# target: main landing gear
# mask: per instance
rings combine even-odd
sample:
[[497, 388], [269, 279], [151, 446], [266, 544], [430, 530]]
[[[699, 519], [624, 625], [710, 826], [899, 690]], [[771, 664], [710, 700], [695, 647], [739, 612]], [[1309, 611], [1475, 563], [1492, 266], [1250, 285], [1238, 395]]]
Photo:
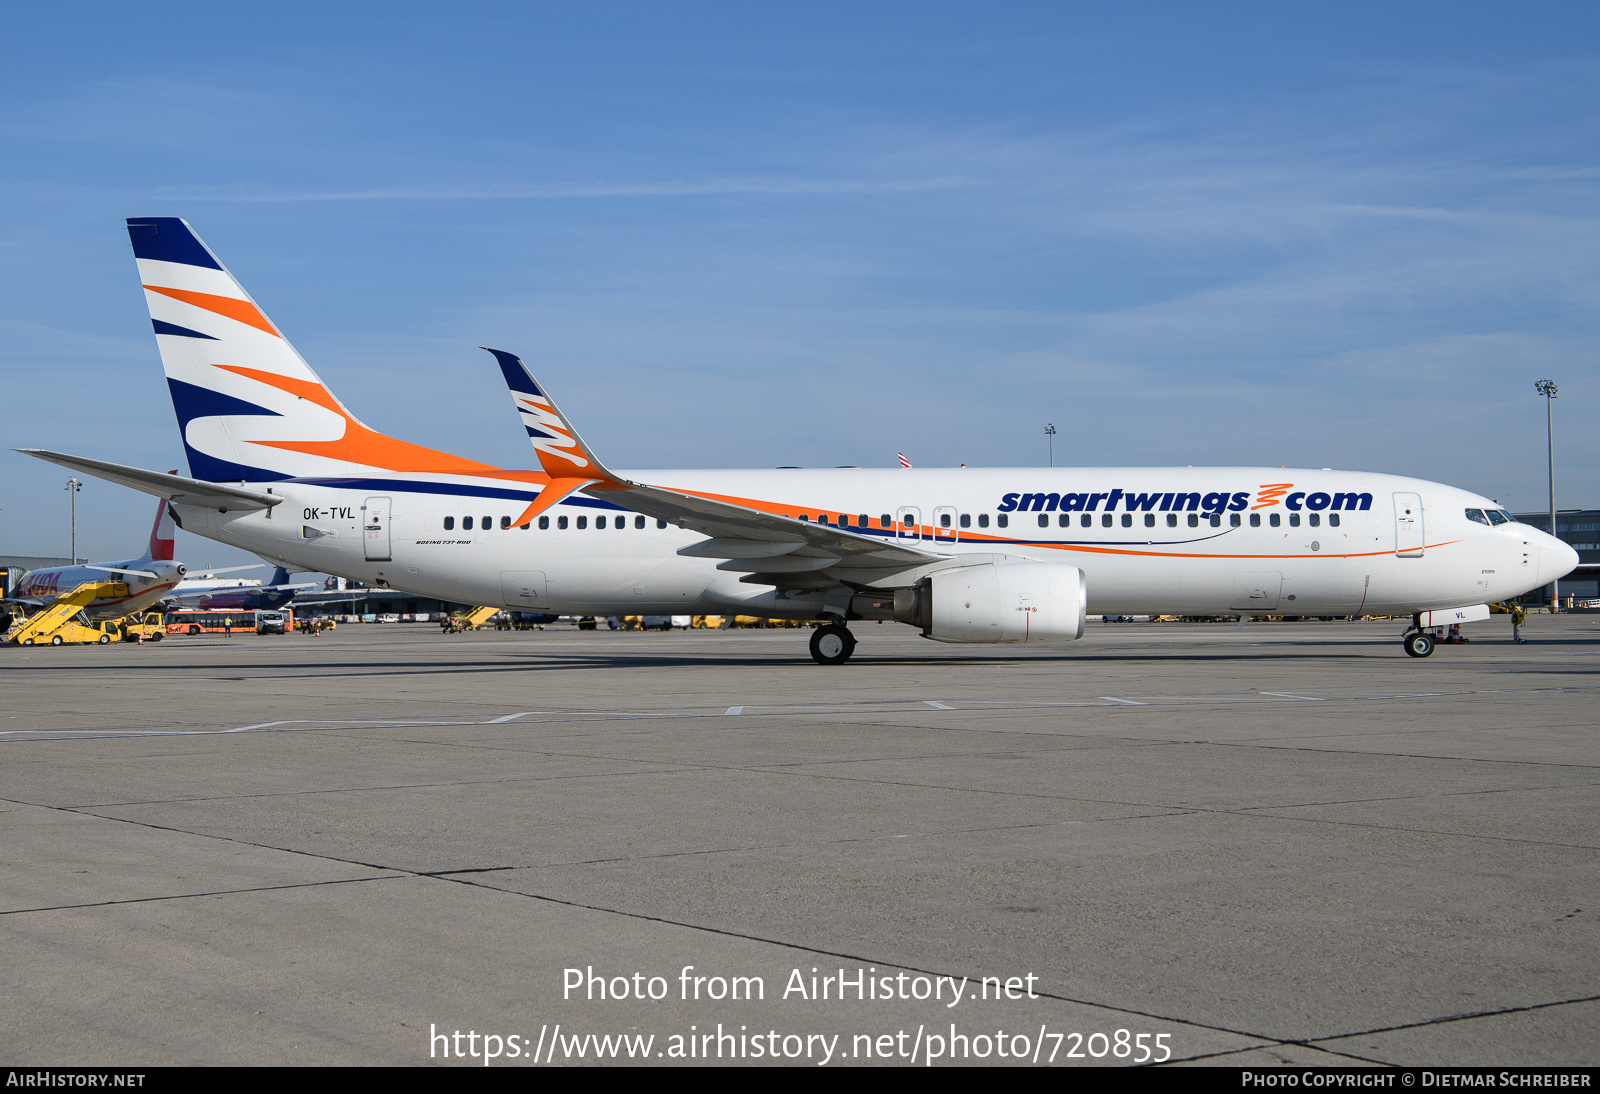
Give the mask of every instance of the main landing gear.
[[1405, 651], [1410, 657], [1423, 658], [1430, 656], [1434, 651], [1435, 641], [1431, 635], [1424, 631], [1415, 631], [1407, 634], [1403, 639], [1403, 646]]
[[823, 665], [838, 665], [844, 663], [853, 653], [856, 646], [856, 640], [847, 627], [839, 624], [829, 624], [814, 630], [810, 640], [810, 652], [815, 661]]

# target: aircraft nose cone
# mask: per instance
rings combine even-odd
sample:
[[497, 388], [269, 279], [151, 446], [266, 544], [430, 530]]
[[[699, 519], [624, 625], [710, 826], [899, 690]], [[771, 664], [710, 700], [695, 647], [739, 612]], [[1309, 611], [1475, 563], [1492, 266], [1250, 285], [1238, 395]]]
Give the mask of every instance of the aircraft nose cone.
[[1575, 569], [1580, 561], [1577, 551], [1569, 544], [1552, 536], [1545, 535], [1541, 544], [1540, 555], [1540, 582], [1546, 584], [1564, 577]]

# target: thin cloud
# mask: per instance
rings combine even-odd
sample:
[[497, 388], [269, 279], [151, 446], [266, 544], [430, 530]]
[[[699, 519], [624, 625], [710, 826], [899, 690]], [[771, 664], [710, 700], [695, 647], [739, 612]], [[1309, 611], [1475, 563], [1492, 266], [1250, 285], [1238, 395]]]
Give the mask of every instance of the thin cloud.
[[168, 200], [235, 202], [441, 201], [518, 200], [623, 197], [681, 197], [735, 195], [838, 195], [942, 191], [970, 188], [979, 184], [974, 180], [957, 177], [879, 180], [816, 180], [762, 177], [739, 177], [722, 179], [619, 183], [568, 183], [455, 186], [451, 185], [382, 187], [354, 190], [320, 191], [268, 190], [253, 188], [219, 188], [153, 191], [144, 196]]

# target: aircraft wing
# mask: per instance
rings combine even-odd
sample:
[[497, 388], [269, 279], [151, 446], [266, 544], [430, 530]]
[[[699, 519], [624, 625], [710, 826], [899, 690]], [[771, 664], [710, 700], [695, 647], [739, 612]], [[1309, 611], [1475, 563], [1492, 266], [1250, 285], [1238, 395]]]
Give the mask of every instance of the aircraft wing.
[[524, 425], [551, 483], [514, 523], [520, 525], [577, 491], [709, 536], [709, 540], [682, 548], [678, 554], [725, 559], [717, 568], [749, 575], [741, 580], [759, 584], [815, 583], [819, 579], [802, 580], [802, 575], [834, 568], [890, 572], [926, 565], [948, 557], [893, 539], [886, 539], [827, 524], [809, 522], [747, 506], [669, 488], [627, 481], [607, 470], [517, 356], [490, 349], [500, 365]]
[[165, 598], [165, 602], [202, 602], [208, 600], [242, 593], [250, 595], [267, 592], [301, 589], [321, 586], [320, 582], [301, 583], [266, 586], [243, 586], [185, 593], [170, 595]]
[[144, 470], [129, 466], [37, 449], [14, 449], [20, 453], [30, 455], [99, 478], [143, 492], [181, 503], [235, 510], [265, 509], [280, 503], [283, 499], [279, 496], [253, 489]]

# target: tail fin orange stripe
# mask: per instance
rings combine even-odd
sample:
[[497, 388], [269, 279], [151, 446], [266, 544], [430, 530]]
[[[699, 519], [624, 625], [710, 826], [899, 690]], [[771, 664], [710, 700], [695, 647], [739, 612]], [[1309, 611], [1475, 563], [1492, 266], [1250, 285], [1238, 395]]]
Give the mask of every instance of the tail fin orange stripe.
[[149, 285], [143, 285], [145, 289], [167, 296], [251, 326], [277, 337], [281, 337], [261, 312], [250, 301], [193, 291]]

